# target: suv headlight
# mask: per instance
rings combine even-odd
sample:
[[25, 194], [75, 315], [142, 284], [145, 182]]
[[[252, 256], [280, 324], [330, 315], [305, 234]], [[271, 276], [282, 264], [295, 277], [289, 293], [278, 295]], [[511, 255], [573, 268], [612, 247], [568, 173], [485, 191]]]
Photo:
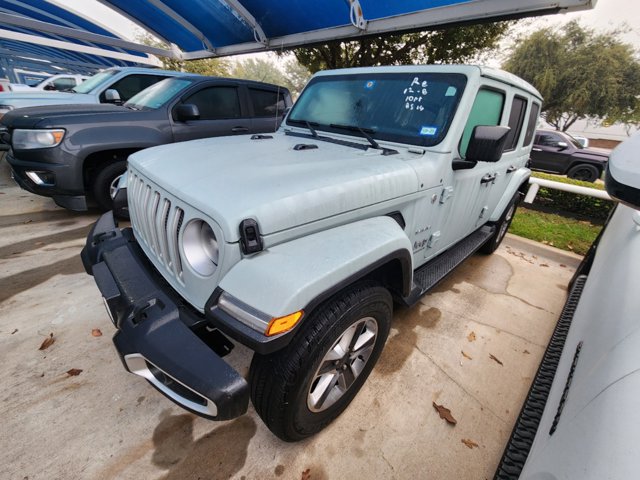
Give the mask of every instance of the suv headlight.
[[209, 276], [214, 273], [218, 265], [219, 251], [218, 243], [214, 232], [210, 225], [206, 222], [200, 219], [190, 220], [184, 231], [183, 238], [183, 254], [191, 268], [203, 276]]
[[64, 137], [65, 130], [61, 129], [15, 129], [12, 134], [12, 144], [14, 149], [22, 150], [27, 149], [48, 148], [58, 146]]

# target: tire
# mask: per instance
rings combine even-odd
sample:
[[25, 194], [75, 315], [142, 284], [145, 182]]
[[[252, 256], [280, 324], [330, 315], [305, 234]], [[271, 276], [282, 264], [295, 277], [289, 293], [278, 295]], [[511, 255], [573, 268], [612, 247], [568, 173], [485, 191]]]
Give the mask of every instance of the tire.
[[99, 207], [103, 211], [107, 211], [113, 209], [112, 192], [114, 187], [117, 186], [117, 182], [122, 175], [126, 170], [126, 160], [120, 160], [113, 163], [109, 163], [98, 171], [94, 178], [92, 188], [94, 198]]
[[288, 346], [277, 352], [267, 355], [254, 354], [249, 375], [252, 402], [257, 412], [271, 431], [283, 441], [299, 441], [320, 431], [343, 412], [363, 385], [378, 359], [388, 336], [392, 315], [392, 297], [386, 289], [373, 284], [362, 283], [353, 285], [330, 299], [312, 313]]
[[495, 223], [496, 231], [484, 245], [480, 247], [479, 252], [485, 254], [492, 254], [500, 245], [504, 238], [515, 215], [515, 213], [521, 197], [521, 193], [517, 192], [505, 210], [505, 211], [499, 220]]
[[588, 164], [578, 164], [570, 169], [567, 174], [568, 177], [574, 179], [589, 182], [594, 182], [601, 176], [601, 171], [596, 167], [592, 165]]

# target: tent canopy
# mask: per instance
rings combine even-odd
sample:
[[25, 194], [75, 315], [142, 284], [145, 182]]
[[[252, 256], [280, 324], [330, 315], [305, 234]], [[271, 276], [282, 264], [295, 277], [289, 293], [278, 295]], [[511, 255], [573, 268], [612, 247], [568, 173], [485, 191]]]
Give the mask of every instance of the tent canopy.
[[324, 42], [336, 39], [351, 39], [369, 35], [431, 29], [449, 25], [538, 15], [592, 8], [597, 0], [324, 0], [320, 1], [294, 0], [97, 0], [121, 14], [170, 45], [168, 49], [151, 47], [124, 40], [91, 21], [46, 0], [0, 0], [0, 54], [11, 52], [31, 57], [40, 57], [94, 65], [138, 63], [151, 63], [148, 53], [184, 60], [281, 49]]

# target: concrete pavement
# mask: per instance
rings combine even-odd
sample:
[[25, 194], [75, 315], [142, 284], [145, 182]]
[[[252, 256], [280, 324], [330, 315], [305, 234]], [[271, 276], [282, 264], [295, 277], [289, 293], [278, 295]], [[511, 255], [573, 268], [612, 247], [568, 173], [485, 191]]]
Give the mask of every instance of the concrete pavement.
[[[109, 338], [115, 333], [92, 278], [84, 273], [78, 256], [87, 232], [98, 212], [79, 214], [60, 209], [49, 200], [20, 191], [10, 179], [6, 162], [0, 161], [0, 386], [0, 479], [84, 479], [157, 478], [180, 479], [342, 479], [346, 478], [435, 479], [478, 479], [491, 478], [566, 297], [566, 286], [580, 260], [577, 256], [509, 236], [495, 255], [472, 257], [413, 308], [396, 310], [393, 329], [381, 358], [364, 388], [346, 412], [319, 435], [298, 444], [285, 444], [271, 434], [250, 406], [249, 414], [232, 421], [217, 423], [201, 419], [176, 407], [143, 380], [124, 371]], [[228, 358], [242, 373], [248, 370], [251, 352], [239, 345]], [[449, 408], [458, 424], [451, 426], [438, 416], [432, 401]], [[37, 350], [51, 332], [56, 340], [47, 350]], [[73, 368], [83, 370], [76, 377], [65, 373]], [[99, 329], [103, 336], [92, 336], [92, 329]]]

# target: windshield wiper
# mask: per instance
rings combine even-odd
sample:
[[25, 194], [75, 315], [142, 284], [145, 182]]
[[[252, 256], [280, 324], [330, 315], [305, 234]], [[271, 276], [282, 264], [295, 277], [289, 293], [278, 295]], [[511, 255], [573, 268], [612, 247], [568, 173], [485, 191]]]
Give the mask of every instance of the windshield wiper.
[[399, 153], [395, 150], [382, 147], [377, 143], [370, 134], [377, 132], [373, 129], [365, 128], [358, 126], [335, 124], [330, 124], [329, 126], [336, 129], [341, 129], [349, 131], [360, 132], [369, 142], [372, 148], [382, 150], [384, 155], [397, 154], [395, 153]]
[[303, 119], [290, 119], [289, 121], [291, 122], [304, 124], [311, 133], [314, 138], [318, 138], [318, 134], [314, 127], [318, 127], [320, 123], [310, 121]]

